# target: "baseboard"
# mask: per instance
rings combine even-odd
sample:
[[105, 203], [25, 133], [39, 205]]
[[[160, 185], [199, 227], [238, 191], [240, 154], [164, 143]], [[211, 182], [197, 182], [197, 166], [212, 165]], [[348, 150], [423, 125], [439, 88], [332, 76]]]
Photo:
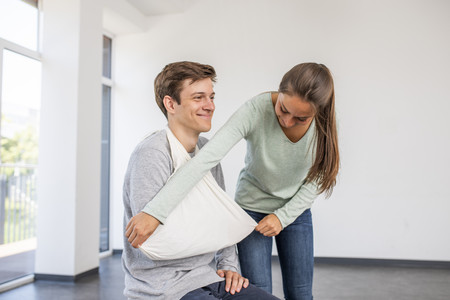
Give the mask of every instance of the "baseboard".
[[113, 249], [112, 252], [113, 255], [118, 254], [122, 254], [123, 250], [121, 249]]
[[412, 260], [383, 259], [374, 259], [352, 258], [321, 257], [315, 257], [314, 260], [315, 264], [324, 264], [347, 265], [375, 266], [398, 267], [425, 268], [450, 269], [450, 261], [434, 261]]
[[[386, 259], [355, 258], [324, 257], [315, 257], [314, 260], [315, 264], [324, 264], [347, 265], [376, 266], [397, 267], [425, 268], [450, 269], [450, 261], [412, 260]], [[113, 255], [122, 254], [123, 250], [121, 249], [115, 249], [112, 251]]]
[[35, 280], [58, 281], [64, 281], [71, 282], [79, 280], [81, 278], [92, 275], [98, 275], [99, 271], [98, 267], [95, 268], [87, 271], [73, 276], [62, 275], [46, 274], [35, 273]]

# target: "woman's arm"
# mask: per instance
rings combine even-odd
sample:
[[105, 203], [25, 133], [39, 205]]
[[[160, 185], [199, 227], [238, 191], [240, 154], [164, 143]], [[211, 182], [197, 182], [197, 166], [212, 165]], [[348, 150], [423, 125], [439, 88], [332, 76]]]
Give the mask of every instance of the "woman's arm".
[[176, 172], [154, 198], [144, 208], [141, 213], [132, 218], [127, 226], [127, 230], [126, 235], [133, 246], [142, 244], [154, 231], [160, 223], [164, 223], [167, 217], [188, 192], [205, 176], [210, 169], [217, 165], [220, 161], [236, 143], [247, 136], [252, 129], [255, 118], [255, 109], [250, 100], [237, 110], [226, 123], [215, 135], [197, 154], [197, 155], [180, 168]]
[[284, 228], [290, 224], [307, 209], [311, 207], [314, 200], [317, 196], [317, 186], [314, 184], [304, 184], [299, 190], [285, 205], [262, 219], [255, 228], [255, 230], [266, 236], [270, 237], [278, 235]]
[[302, 185], [295, 195], [283, 206], [275, 211], [274, 213], [278, 218], [283, 228], [294, 222], [297, 217], [301, 215], [304, 211], [310, 208], [318, 195], [318, 186], [314, 183], [307, 183]]

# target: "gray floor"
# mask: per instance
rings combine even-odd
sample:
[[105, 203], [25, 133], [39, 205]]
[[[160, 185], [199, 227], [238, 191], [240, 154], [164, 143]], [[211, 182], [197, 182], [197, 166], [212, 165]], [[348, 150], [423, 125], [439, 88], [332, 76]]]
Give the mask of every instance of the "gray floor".
[[0, 258], [0, 283], [9, 281], [13, 278], [17, 278], [23, 276], [28, 275], [33, 273], [35, 260], [35, 251], [29, 251], [21, 253]]
[[[433, 300], [450, 300], [450, 269], [379, 267], [321, 264], [315, 265], [314, 290], [314, 299], [347, 300], [358, 299], [371, 300], [402, 299]], [[30, 299], [87, 300], [105, 300], [124, 299], [122, 292], [124, 286], [123, 277], [120, 261], [120, 253], [101, 260], [99, 275], [93, 275], [80, 279], [74, 283], [68, 282], [38, 281], [0, 294], [0, 299], [13, 299], [26, 300]], [[283, 299], [281, 279], [281, 274], [278, 262], [275, 258], [273, 262], [274, 282], [274, 294]]]

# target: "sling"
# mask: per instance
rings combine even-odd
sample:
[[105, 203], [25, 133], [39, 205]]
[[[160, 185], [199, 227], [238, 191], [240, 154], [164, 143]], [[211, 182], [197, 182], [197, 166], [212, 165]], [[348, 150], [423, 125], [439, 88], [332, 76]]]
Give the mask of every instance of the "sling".
[[[158, 226], [154, 233], [138, 248], [152, 260], [164, 260], [184, 258], [217, 251], [221, 249], [235, 244], [239, 242], [252, 232], [257, 224], [217, 183], [212, 174], [208, 172], [204, 177], [186, 196], [176, 207], [168, 217], [164, 225]], [[174, 173], [185, 163], [191, 159], [188, 153], [168, 127], [166, 129], [174, 167]], [[198, 152], [197, 145], [194, 153]]]

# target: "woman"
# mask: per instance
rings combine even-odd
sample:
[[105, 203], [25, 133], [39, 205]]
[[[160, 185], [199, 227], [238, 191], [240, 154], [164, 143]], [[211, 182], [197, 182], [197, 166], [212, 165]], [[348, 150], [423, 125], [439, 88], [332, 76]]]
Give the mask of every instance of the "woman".
[[[193, 159], [179, 170], [143, 211], [163, 223], [168, 215], [182, 198], [211, 168], [215, 166], [236, 143], [243, 138], [247, 140], [247, 150], [244, 167], [239, 176], [236, 194], [236, 202], [252, 216], [258, 223], [255, 231], [238, 245], [242, 274], [257, 286], [271, 292], [271, 260], [272, 236], [276, 239], [283, 280], [283, 286], [286, 299], [312, 299], [313, 257], [313, 234], [310, 208], [314, 199], [321, 193], [331, 194], [339, 168], [339, 156], [335, 115], [334, 83], [330, 72], [325, 65], [313, 63], [298, 64], [285, 74], [280, 84], [278, 92], [263, 93], [246, 102], [227, 122]], [[135, 230], [136, 219], [129, 222], [126, 235], [131, 243], [139, 232]]]

